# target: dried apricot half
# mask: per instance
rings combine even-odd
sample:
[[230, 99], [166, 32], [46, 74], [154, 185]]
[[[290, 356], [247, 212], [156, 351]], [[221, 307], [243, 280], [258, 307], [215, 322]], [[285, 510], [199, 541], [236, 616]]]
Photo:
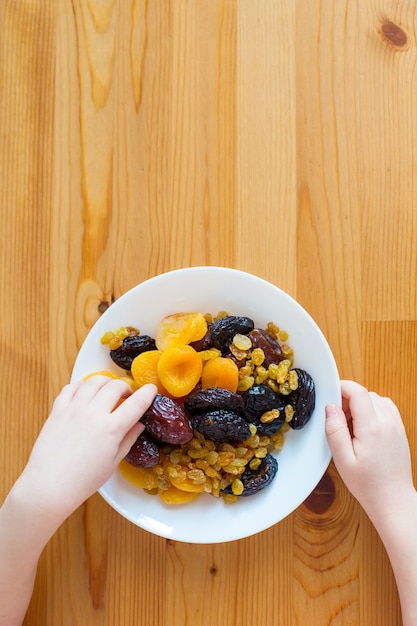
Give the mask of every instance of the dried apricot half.
[[131, 367], [131, 372], [134, 382], [140, 387], [148, 383], [152, 383], [156, 385], [160, 394], [166, 394], [166, 390], [159, 379], [158, 370], [158, 363], [164, 351], [158, 350], [151, 350], [139, 354], [133, 361]]
[[199, 381], [202, 371], [202, 362], [196, 350], [188, 345], [179, 345], [165, 350], [160, 357], [157, 366], [157, 372], [160, 381], [167, 391], [174, 397], [179, 398], [187, 395], [192, 391]]
[[194, 500], [199, 497], [200, 493], [183, 491], [179, 489], [173, 485], [170, 485], [168, 489], [159, 489], [158, 494], [162, 501], [168, 504], [183, 504], [190, 501]]
[[232, 359], [225, 357], [216, 357], [206, 362], [202, 370], [201, 381], [202, 388], [220, 387], [236, 393], [238, 387], [239, 377], [239, 371], [237, 366]]
[[106, 370], [99, 370], [101, 371], [96, 371], [89, 374], [83, 377], [83, 381], [86, 381], [91, 378], [95, 376], [104, 376], [115, 379], [120, 379], [119, 375], [114, 373], [114, 372]]
[[132, 483], [146, 490], [150, 490], [158, 488], [158, 482], [156, 474], [152, 470], [152, 468], [146, 468], [133, 466], [123, 459], [119, 465], [119, 469], [122, 475]]
[[207, 332], [207, 322], [204, 316], [198, 312], [190, 313], [174, 313], [163, 318], [159, 323], [156, 330], [155, 341], [158, 349], [163, 350], [179, 345], [186, 345], [192, 342], [197, 341], [203, 338]]

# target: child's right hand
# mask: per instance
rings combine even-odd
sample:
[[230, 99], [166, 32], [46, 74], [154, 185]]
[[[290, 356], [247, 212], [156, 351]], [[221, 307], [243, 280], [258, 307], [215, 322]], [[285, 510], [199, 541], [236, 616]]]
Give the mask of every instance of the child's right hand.
[[[374, 523], [394, 511], [399, 512], [402, 507], [406, 507], [410, 496], [414, 497], [415, 492], [413, 484], [409, 444], [403, 423], [397, 407], [391, 400], [369, 391], [354, 381], [342, 381], [341, 386], [345, 411], [334, 405], [326, 406], [326, 434], [336, 467], [341, 477], [350, 491], [357, 499]], [[350, 419], [353, 436], [349, 428]]]
[[101, 376], [95, 376], [86, 381], [67, 385], [56, 398], [50, 415], [46, 421], [34, 445], [28, 462], [17, 484], [25, 490], [26, 499], [35, 504], [58, 525], [74, 510], [103, 485], [115, 470], [118, 464], [127, 453], [144, 427], [140, 422], [140, 418], [153, 401], [157, 391], [155, 385], [146, 385], [133, 393], [126, 382]]

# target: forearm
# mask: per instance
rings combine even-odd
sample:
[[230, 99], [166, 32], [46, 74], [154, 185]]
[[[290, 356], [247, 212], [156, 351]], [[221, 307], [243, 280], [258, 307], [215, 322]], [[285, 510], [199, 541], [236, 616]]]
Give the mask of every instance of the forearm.
[[417, 622], [417, 536], [416, 532], [417, 526], [417, 494], [414, 489], [406, 499], [403, 506], [399, 506], [389, 514], [372, 520], [388, 554], [396, 581], [402, 610], [403, 626], [415, 626]]
[[28, 486], [18, 480], [6, 499], [0, 510], [0, 626], [17, 626], [22, 623], [32, 594], [36, 573], [38, 561], [43, 549], [60, 524], [60, 519], [51, 519], [40, 510], [35, 504], [31, 503], [28, 492]]

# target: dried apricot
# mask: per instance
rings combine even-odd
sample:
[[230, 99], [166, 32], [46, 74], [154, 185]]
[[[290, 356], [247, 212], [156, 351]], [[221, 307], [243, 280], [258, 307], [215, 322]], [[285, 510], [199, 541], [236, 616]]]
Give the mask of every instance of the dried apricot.
[[131, 368], [131, 373], [136, 384], [140, 387], [148, 383], [152, 383], [156, 385], [159, 393], [166, 394], [166, 391], [159, 378], [157, 369], [160, 358], [164, 352], [160, 350], [150, 350], [140, 354], [133, 360]]
[[230, 358], [224, 357], [217, 357], [207, 361], [204, 366], [201, 377], [201, 382], [202, 388], [209, 388], [218, 387], [226, 389], [235, 393], [237, 391], [239, 379], [239, 371], [237, 365]]
[[198, 312], [192, 313], [174, 313], [163, 318], [159, 323], [157, 327], [155, 340], [157, 348], [161, 350], [165, 350], [172, 347], [180, 345], [188, 345], [189, 343], [201, 340], [207, 334], [207, 322], [204, 316]]
[[86, 381], [94, 376], [104, 376], [115, 379], [119, 379], [120, 377], [116, 374], [113, 372], [106, 370], [99, 370], [101, 371], [96, 371], [89, 374], [83, 377], [83, 381]]
[[122, 475], [130, 482], [144, 489], [149, 490], [154, 489], [158, 487], [158, 482], [156, 474], [152, 470], [152, 468], [136, 467], [130, 464], [123, 459], [119, 465], [119, 469]]
[[[181, 472], [178, 472], [178, 477], [174, 476], [170, 473], [168, 467], [168, 478], [171, 484], [181, 491], [192, 493], [202, 493], [204, 490], [204, 483], [195, 482], [191, 479], [186, 476], [184, 477], [180, 476]], [[187, 467], [183, 468], [183, 473], [186, 474]]]
[[187, 492], [179, 489], [172, 484], [168, 489], [159, 489], [158, 494], [162, 501], [168, 504], [183, 504], [190, 501], [194, 500], [199, 497], [200, 493], [192, 492]]
[[157, 365], [157, 370], [160, 381], [171, 396], [178, 398], [183, 397], [187, 395], [192, 391], [199, 381], [203, 367], [202, 362], [197, 352], [190, 345], [179, 345], [165, 350], [161, 356]]

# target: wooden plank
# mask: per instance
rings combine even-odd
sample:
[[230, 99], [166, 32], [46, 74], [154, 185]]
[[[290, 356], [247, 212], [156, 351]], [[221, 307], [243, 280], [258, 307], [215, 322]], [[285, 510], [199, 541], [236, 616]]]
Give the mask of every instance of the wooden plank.
[[50, 268], [48, 225], [52, 208], [50, 195], [52, 171], [55, 35], [54, 22], [55, 10], [51, 2], [46, 2], [44, 7], [32, 6], [28, 3], [2, 3], [0, 10], [0, 126], [1, 130], [0, 157], [1, 228], [0, 233], [0, 289], [2, 301], [0, 356], [2, 364], [2, 407], [3, 413], [1, 477], [3, 496], [25, 463], [48, 407], [49, 332], [48, 279]]
[[[416, 12], [412, 0], [293, 2], [237, 0], [134, 0], [117, 4], [114, 0], [7, 1], [0, 4], [0, 181], [2, 224], [0, 231], [0, 291], [3, 301], [0, 332], [2, 418], [0, 428], [2, 454], [0, 483], [3, 496], [22, 467], [54, 396], [68, 380], [77, 351], [92, 324], [115, 298], [137, 283], [160, 272], [187, 265], [228, 265], [259, 274], [298, 298], [321, 326], [334, 352], [341, 373], [394, 398], [403, 414], [417, 474], [417, 431], [415, 426], [416, 278], [416, 224], [414, 177], [416, 126], [414, 118]], [[195, 545], [163, 540], [120, 518], [97, 494], [77, 510], [55, 535], [42, 556], [35, 591], [25, 625], [84, 626], [123, 624], [193, 625], [330, 624], [400, 624], [400, 609], [391, 569], [379, 538], [331, 464], [315, 491], [289, 518], [255, 537], [224, 545]]]

